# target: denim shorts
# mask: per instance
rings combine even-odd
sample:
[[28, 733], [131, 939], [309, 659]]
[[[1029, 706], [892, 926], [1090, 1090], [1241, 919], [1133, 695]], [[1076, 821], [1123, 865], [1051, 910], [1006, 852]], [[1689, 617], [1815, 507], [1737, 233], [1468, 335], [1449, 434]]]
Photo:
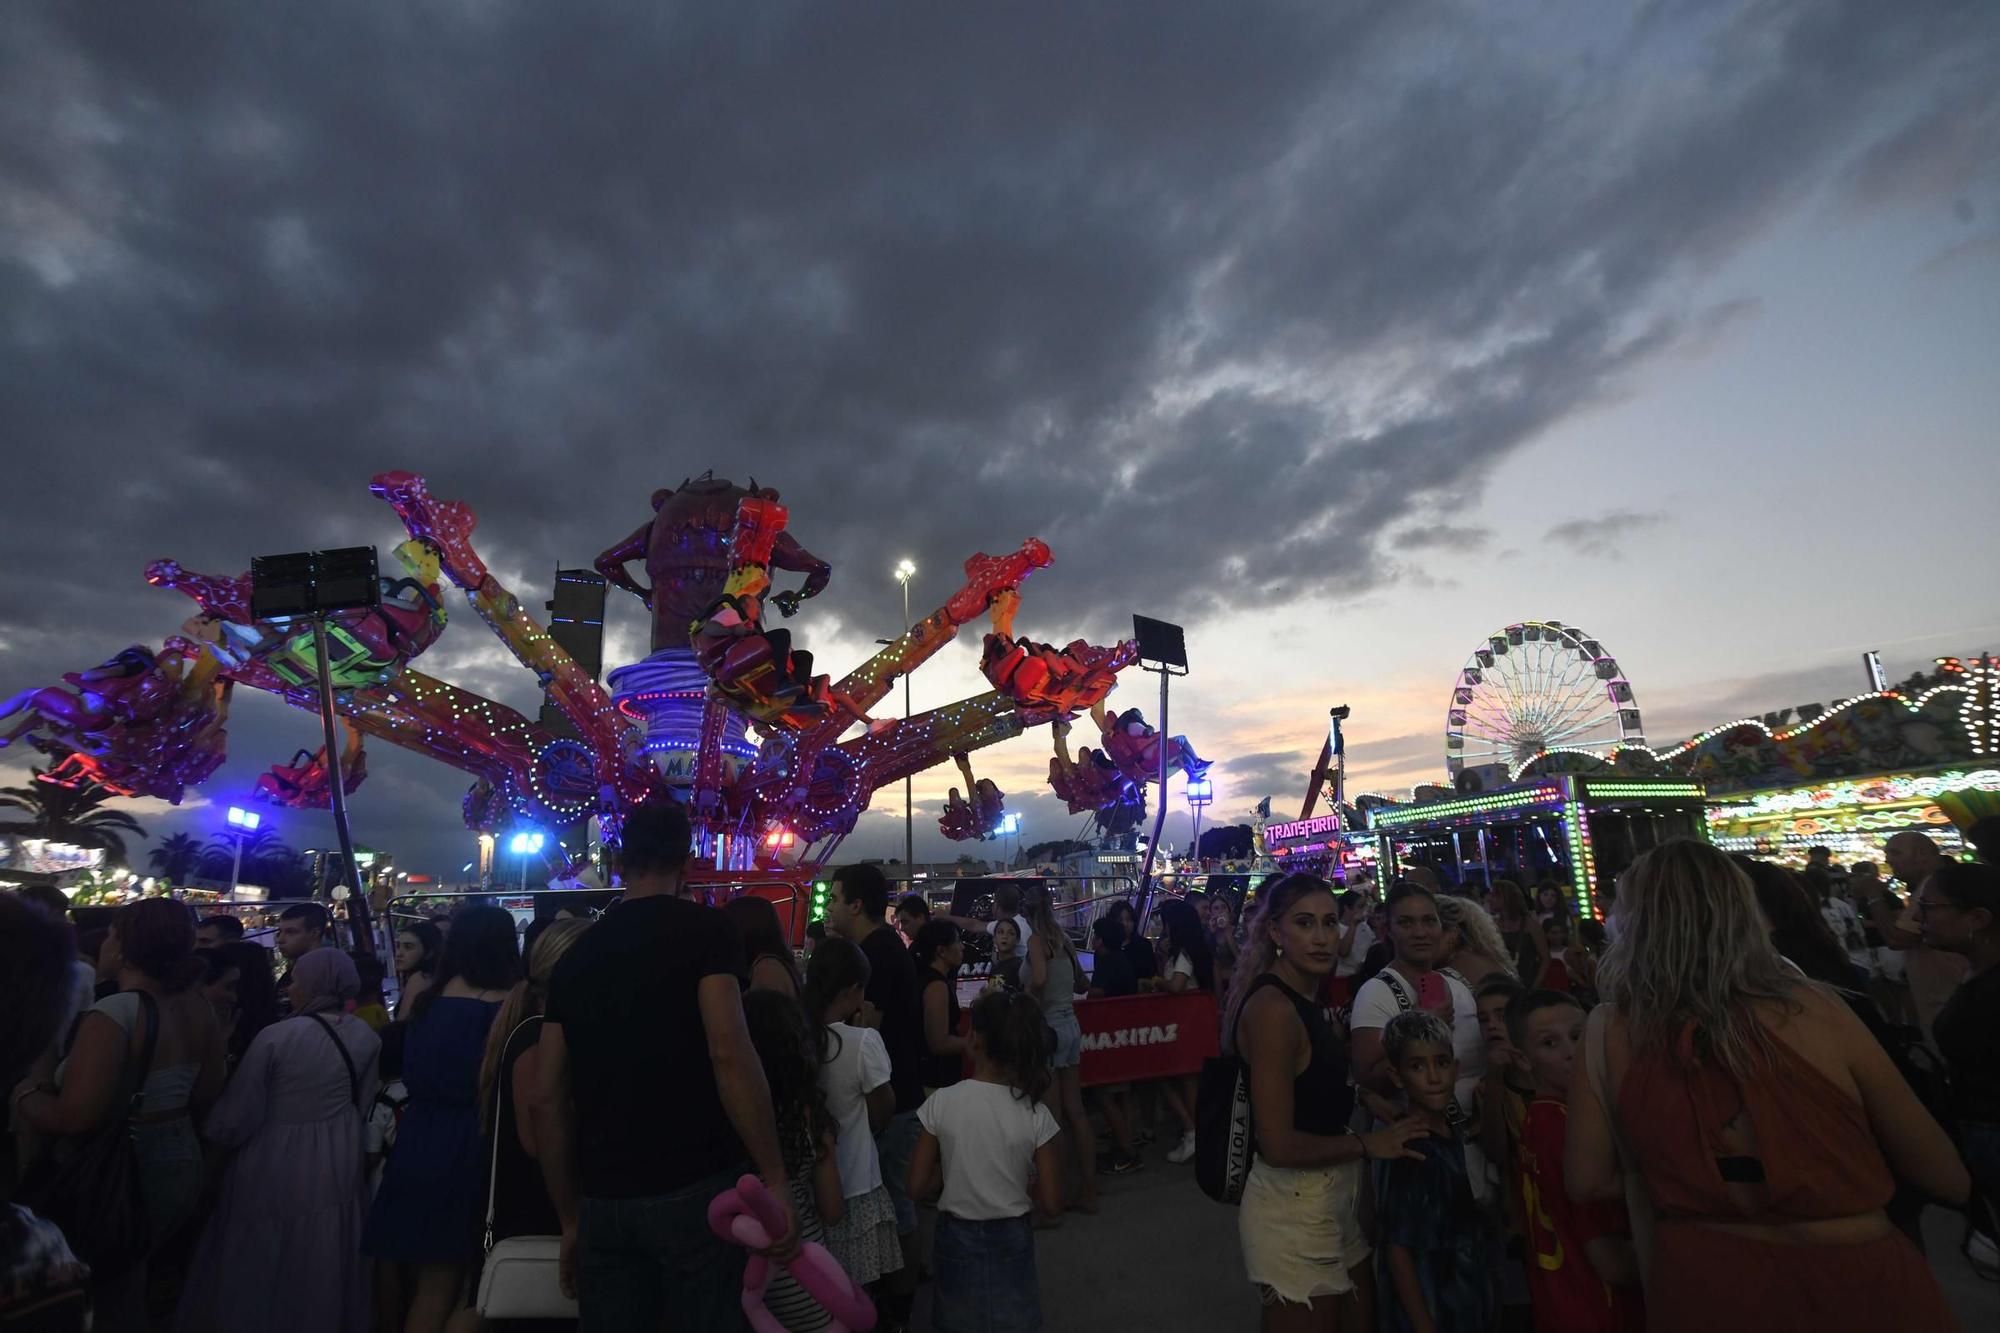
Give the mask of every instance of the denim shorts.
[[939, 1213], [933, 1249], [934, 1294], [932, 1304], [932, 1326], [940, 1333], [1035, 1333], [1042, 1328], [1034, 1234], [1030, 1216], [980, 1221], [965, 1220], [944, 1212]]
[[919, 1229], [916, 1204], [907, 1195], [907, 1184], [911, 1159], [922, 1130], [916, 1110], [893, 1114], [876, 1141], [881, 1172], [895, 1210], [899, 1236], [907, 1236]]
[[1047, 1021], [1052, 1035], [1050, 1061], [1051, 1069], [1075, 1068], [1080, 1063], [1081, 1047], [1081, 1029], [1074, 1010], [1051, 1013]]

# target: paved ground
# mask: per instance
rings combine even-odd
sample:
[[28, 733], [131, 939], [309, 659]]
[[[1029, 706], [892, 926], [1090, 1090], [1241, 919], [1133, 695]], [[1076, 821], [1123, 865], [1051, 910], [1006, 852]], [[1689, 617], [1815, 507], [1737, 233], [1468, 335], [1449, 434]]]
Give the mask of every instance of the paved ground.
[[[1158, 1147], [1149, 1151], [1145, 1170], [1123, 1177], [1101, 1177], [1102, 1211], [1092, 1218], [1070, 1213], [1062, 1227], [1038, 1233], [1037, 1256], [1046, 1325], [1051, 1333], [1100, 1333], [1104, 1330], [1255, 1330], [1259, 1305], [1243, 1276], [1236, 1232], [1236, 1210], [1210, 1201], [1195, 1185], [1191, 1167], [1166, 1164]], [[1959, 1224], [1956, 1216], [1934, 1208], [1926, 1217], [1926, 1245], [1943, 1287], [1967, 1331], [2000, 1328], [2000, 1285], [1979, 1281], [1958, 1252]], [[918, 1297], [916, 1328], [928, 1332], [929, 1284]]]

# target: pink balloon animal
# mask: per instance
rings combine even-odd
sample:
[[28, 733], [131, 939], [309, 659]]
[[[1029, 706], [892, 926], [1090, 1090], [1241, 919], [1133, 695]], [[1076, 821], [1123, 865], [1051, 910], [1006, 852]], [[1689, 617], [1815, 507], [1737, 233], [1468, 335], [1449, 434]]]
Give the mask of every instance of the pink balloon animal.
[[[784, 1228], [784, 1216], [775, 1198], [755, 1175], [744, 1174], [735, 1189], [723, 1191], [711, 1203], [707, 1215], [712, 1230], [722, 1238], [745, 1246], [753, 1251], [744, 1272], [742, 1302], [745, 1315], [755, 1333], [784, 1333], [782, 1324], [765, 1307], [764, 1298], [769, 1276], [769, 1260], [755, 1251], [765, 1249]], [[808, 1241], [785, 1267], [791, 1275], [833, 1318], [829, 1333], [863, 1333], [876, 1325], [876, 1311], [864, 1288], [856, 1284], [822, 1245]]]

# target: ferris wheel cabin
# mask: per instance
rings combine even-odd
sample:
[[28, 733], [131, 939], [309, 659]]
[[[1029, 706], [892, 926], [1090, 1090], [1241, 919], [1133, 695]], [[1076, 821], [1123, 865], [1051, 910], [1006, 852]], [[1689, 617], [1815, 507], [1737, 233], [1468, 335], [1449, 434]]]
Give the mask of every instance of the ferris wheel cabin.
[[1369, 812], [1369, 827], [1376, 839], [1383, 883], [1393, 881], [1406, 866], [1429, 866], [1445, 888], [1483, 886], [1500, 879], [1512, 880], [1530, 893], [1546, 878], [1564, 885], [1581, 915], [1600, 917], [1596, 893], [1642, 853], [1674, 837], [1707, 838], [1704, 788], [1694, 783], [1557, 774], [1485, 792], [1430, 801], [1378, 806]]

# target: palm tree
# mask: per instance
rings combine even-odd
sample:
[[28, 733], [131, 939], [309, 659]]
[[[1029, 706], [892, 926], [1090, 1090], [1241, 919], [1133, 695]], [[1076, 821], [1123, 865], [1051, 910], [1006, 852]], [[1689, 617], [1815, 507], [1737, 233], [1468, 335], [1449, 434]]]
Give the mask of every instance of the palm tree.
[[149, 855], [150, 868], [159, 876], [171, 883], [182, 884], [194, 874], [202, 859], [202, 847], [197, 839], [186, 833], [175, 833], [164, 839]]
[[102, 808], [116, 793], [96, 784], [64, 785], [47, 779], [42, 769], [34, 768], [29, 786], [0, 789], [0, 807], [25, 810], [31, 819], [0, 825], [0, 832], [104, 849], [107, 864], [127, 864], [126, 834], [144, 838], [145, 830], [128, 812]]

